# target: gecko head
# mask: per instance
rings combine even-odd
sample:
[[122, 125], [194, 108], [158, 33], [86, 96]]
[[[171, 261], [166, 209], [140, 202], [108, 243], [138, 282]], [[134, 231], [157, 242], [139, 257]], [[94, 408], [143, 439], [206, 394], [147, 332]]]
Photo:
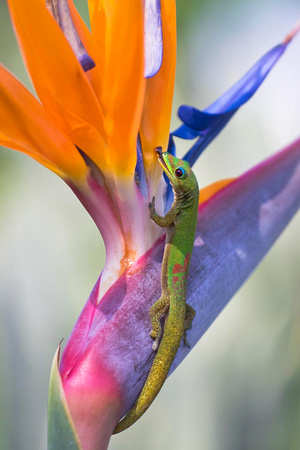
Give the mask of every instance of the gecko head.
[[197, 180], [188, 162], [177, 158], [167, 152], [162, 152], [162, 147], [157, 147], [155, 150], [158, 156], [158, 160], [164, 172], [168, 178], [176, 194], [180, 194], [188, 192], [195, 190], [198, 192], [198, 185]]

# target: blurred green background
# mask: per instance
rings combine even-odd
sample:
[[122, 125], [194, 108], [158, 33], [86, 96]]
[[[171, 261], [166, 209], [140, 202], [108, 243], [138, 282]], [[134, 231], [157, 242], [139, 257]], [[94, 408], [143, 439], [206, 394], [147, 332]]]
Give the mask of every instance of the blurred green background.
[[[299, 217], [293, 220], [256, 272], [226, 308], [187, 359], [168, 381], [149, 411], [133, 428], [111, 439], [110, 450], [206, 449], [210, 450], [298, 450], [300, 446], [300, 275]], [[49, 371], [54, 352], [61, 338], [67, 338], [104, 264], [103, 244], [94, 224], [70, 190], [54, 175], [24, 155], [7, 149], [0, 150], [0, 349], [1, 355], [0, 386], [0, 449], [5, 450], [46, 449], [46, 409]], [[177, 126], [176, 109], [183, 102], [203, 109], [231, 86], [259, 57], [282, 39], [300, 17], [299, 0], [221, 1], [178, 0], [178, 61], [173, 126]], [[252, 100], [238, 114], [199, 160], [195, 168], [201, 187], [221, 178], [238, 175], [298, 137], [300, 118], [300, 34]], [[30, 87], [29, 80], [20, 57], [10, 22], [5, 0], [0, 0], [0, 61]], [[77, 0], [78, 9], [87, 17], [86, 0]], [[179, 147], [179, 155], [183, 154], [184, 146]]]

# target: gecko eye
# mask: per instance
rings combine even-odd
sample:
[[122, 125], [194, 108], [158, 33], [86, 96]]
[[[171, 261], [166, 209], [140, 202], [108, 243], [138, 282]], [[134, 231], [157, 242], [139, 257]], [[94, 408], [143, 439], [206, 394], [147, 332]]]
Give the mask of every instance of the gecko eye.
[[184, 176], [185, 172], [183, 168], [179, 167], [175, 169], [175, 174], [177, 178], [182, 178]]

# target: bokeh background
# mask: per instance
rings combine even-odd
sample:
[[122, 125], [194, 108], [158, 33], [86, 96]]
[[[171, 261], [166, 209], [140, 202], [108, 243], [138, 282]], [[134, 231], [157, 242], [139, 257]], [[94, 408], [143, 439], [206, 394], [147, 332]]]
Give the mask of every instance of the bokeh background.
[[[206, 449], [210, 450], [299, 450], [300, 444], [300, 255], [299, 235], [300, 217], [294, 219], [256, 271], [222, 313], [186, 360], [171, 377], [146, 415], [133, 428], [111, 439], [110, 450]], [[70, 190], [54, 175], [24, 155], [7, 149], [0, 150], [0, 449], [5, 450], [46, 450], [46, 412], [49, 371], [55, 349], [62, 338], [67, 338], [102, 268], [105, 256], [102, 241], [94, 224]], [[178, 123], [176, 116], [177, 107], [184, 103], [204, 108], [224, 92], [264, 53], [281, 40], [300, 18], [299, 0], [210, 1], [192, 0], [178, 0], [178, 62], [174, 108], [173, 129]], [[300, 136], [300, 34], [295, 40], [252, 100], [238, 114], [199, 160], [195, 168], [201, 187], [218, 179], [238, 175]], [[31, 89], [14, 37], [5, 0], [0, 0], [0, 61], [14, 73]], [[86, 0], [79, 0], [75, 3], [87, 19]], [[184, 146], [179, 144], [179, 154], [183, 156]]]

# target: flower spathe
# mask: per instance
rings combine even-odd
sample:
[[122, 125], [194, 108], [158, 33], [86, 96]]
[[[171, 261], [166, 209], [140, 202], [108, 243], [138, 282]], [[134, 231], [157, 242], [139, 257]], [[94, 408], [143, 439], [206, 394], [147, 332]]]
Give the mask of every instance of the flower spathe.
[[[4, 68], [0, 68], [0, 144], [24, 152], [60, 176], [72, 189], [96, 223], [104, 240], [106, 251], [106, 264], [99, 280], [76, 325], [63, 355], [60, 369], [65, 398], [61, 399], [75, 425], [83, 449], [90, 438], [95, 440], [88, 448], [96, 448], [101, 440], [99, 422], [106, 407], [107, 413], [102, 423], [109, 433], [139, 390], [125, 392], [132, 381], [129, 366], [122, 373], [122, 353], [128, 350], [128, 332], [121, 327], [125, 317], [130, 319], [130, 333], [134, 330], [148, 353], [144, 333], [150, 331], [129, 315], [133, 307], [122, 309], [126, 286], [136, 290], [131, 299], [138, 303], [141, 297], [148, 303], [158, 297], [152, 285], [159, 275], [159, 263], [150, 277], [146, 262], [150, 254], [150, 262], [160, 257], [163, 243], [162, 232], [149, 218], [148, 204], [154, 194], [158, 210], [162, 212], [169, 204], [171, 199], [154, 151], [158, 145], [175, 153], [173, 137], [169, 139], [176, 59], [176, 21], [175, 0], [161, 2], [157, 0], [89, 0], [91, 33], [81, 19], [71, 0], [32, 0], [28, 2], [7, 0], [23, 56], [39, 101]], [[251, 98], [280, 57], [297, 31], [299, 26], [283, 42], [266, 53], [241, 80], [203, 112], [185, 105], [178, 110], [183, 125], [171, 135], [187, 139], [196, 138], [196, 142], [185, 158], [192, 163], [217, 135], [241, 105]], [[288, 177], [291, 159], [294, 165], [299, 151], [299, 143], [280, 157], [277, 165], [271, 162], [267, 167], [280, 177], [281, 171]], [[233, 209], [238, 193], [235, 182], [220, 192], [231, 192], [228, 207]], [[122, 345], [122, 335], [126, 343], [119, 354], [114, 343], [108, 344], [114, 332]], [[251, 177], [259, 199], [262, 177]], [[241, 221], [242, 237], [249, 231], [247, 219]], [[294, 211], [295, 199], [283, 216], [289, 218]], [[226, 182], [212, 188], [206, 198], [225, 186]], [[107, 362], [99, 348], [99, 341], [107, 351]], [[147, 311], [136, 308], [142, 318], [148, 317]], [[206, 222], [214, 219], [206, 206]], [[85, 403], [79, 406], [85, 385]], [[111, 301], [113, 291], [120, 304]], [[219, 203], [213, 198], [212, 203], [218, 210]], [[200, 248], [204, 239], [197, 237]], [[266, 170], [266, 185], [270, 175]], [[113, 360], [111, 369], [107, 364]], [[248, 194], [254, 196], [254, 189]], [[107, 321], [107, 329], [102, 320]]]
[[[117, 422], [130, 408], [136, 399], [144, 383], [155, 355], [152, 349], [152, 340], [148, 337], [152, 326], [147, 313], [154, 300], [160, 296], [160, 273], [164, 242], [163, 236], [152, 248], [127, 270], [97, 304], [99, 285], [98, 281], [78, 320], [62, 356], [60, 371], [65, 395], [77, 432], [82, 436], [89, 430], [88, 442], [93, 444], [92, 449], [105, 448]], [[196, 344], [228, 302], [248, 277], [278, 237], [300, 206], [300, 139], [292, 145], [238, 178], [199, 206], [198, 223], [194, 248], [191, 261], [187, 300], [196, 309], [196, 315], [188, 337], [192, 348]], [[171, 368], [171, 373], [191, 350], [182, 344], [179, 349]], [[90, 421], [94, 421], [95, 426], [91, 427]]]

